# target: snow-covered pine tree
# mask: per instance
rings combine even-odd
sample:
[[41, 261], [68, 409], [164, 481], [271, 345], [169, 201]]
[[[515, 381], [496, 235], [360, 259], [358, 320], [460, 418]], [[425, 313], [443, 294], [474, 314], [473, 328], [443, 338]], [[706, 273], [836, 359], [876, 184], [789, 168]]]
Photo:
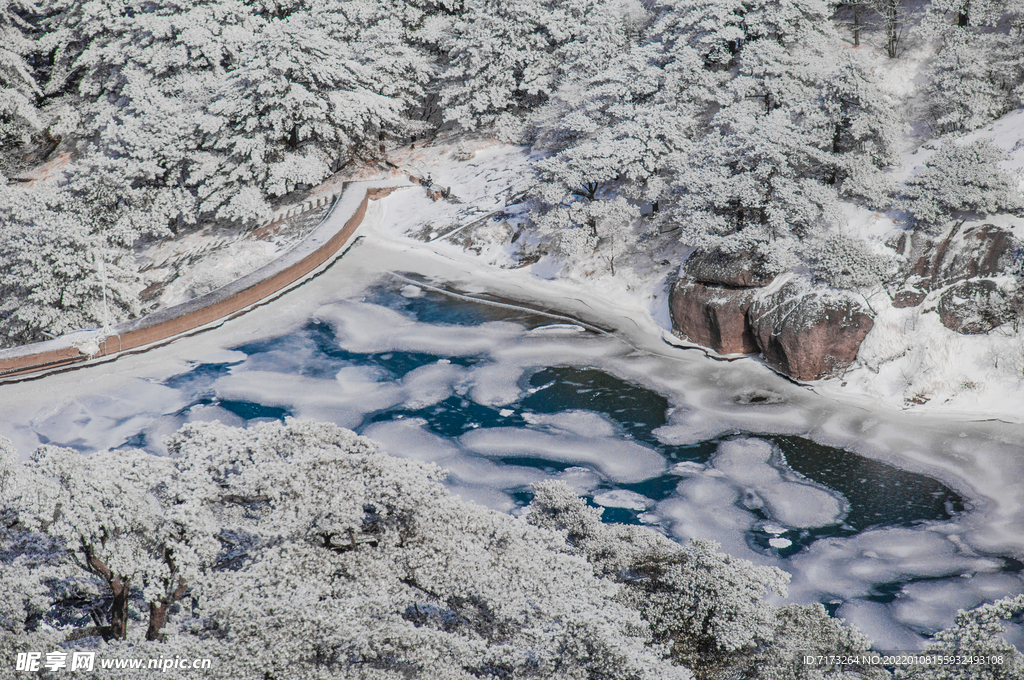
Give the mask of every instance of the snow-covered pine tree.
[[708, 67], [714, 69], [726, 69], [735, 64], [735, 59], [748, 43], [765, 39], [787, 45], [804, 42], [820, 32], [827, 25], [830, 14], [828, 5], [820, 0], [786, 0], [778, 3], [768, 0], [714, 0], [710, 2], [699, 0], [671, 0], [656, 3], [652, 11], [660, 17], [661, 33], [683, 42], [697, 52]]
[[496, 0], [470, 0], [465, 11], [451, 26], [452, 34], [442, 45], [447, 66], [441, 76], [441, 102], [445, 119], [466, 130], [497, 125], [498, 135], [513, 139], [522, 135], [522, 115], [544, 103], [557, 86], [559, 71], [576, 65], [599, 69], [625, 43], [632, 20], [628, 6], [606, 0], [573, 0], [567, 3], [548, 0], [528, 0], [513, 4]]
[[[329, 424], [290, 421], [241, 430], [214, 424], [189, 425], [169, 441], [169, 458], [122, 450], [84, 456], [70, 449], [42, 448], [27, 465], [0, 458], [0, 473], [13, 470], [20, 492], [3, 504], [18, 513], [0, 531], [17, 528], [42, 534], [34, 545], [45, 548], [43, 537], [63, 538], [66, 562], [74, 550], [99, 577], [99, 589], [82, 592], [81, 605], [99, 602], [112, 614], [143, 615], [172, 588], [184, 606], [166, 622], [161, 654], [188, 651], [188, 656], [216, 658], [212, 677], [235, 678], [239, 676], [389, 678], [410, 674], [462, 680], [524, 676], [692, 680], [690, 671], [663, 658], [663, 647], [651, 645], [649, 627], [635, 611], [615, 600], [621, 586], [598, 578], [584, 558], [566, 552], [564, 535], [454, 498], [437, 482], [444, 474], [434, 466], [384, 455], [368, 440]], [[151, 652], [140, 625], [124, 625], [127, 640], [102, 643], [94, 632], [115, 633], [105, 614], [103, 631], [65, 629], [64, 649], [100, 648], [110, 654], [138, 656]], [[23, 611], [39, 579], [48, 574], [19, 563], [19, 571], [6, 571], [9, 556], [3, 553], [5, 571], [26, 582], [15, 594]], [[0, 655], [10, 641], [50, 641], [45, 628], [28, 630], [0, 621]], [[57, 604], [54, 594], [44, 606], [51, 617]]]
[[885, 168], [894, 166], [900, 161], [896, 152], [903, 122], [898, 104], [877, 86], [866, 66], [854, 55], [848, 53], [835, 60], [835, 65], [821, 74], [818, 107], [826, 145], [823, 150], [829, 153], [823, 182], [834, 185], [842, 196], [865, 199], [871, 208], [882, 208], [890, 204], [891, 183], [884, 173]]
[[[789, 576], [776, 568], [763, 567], [719, 553], [717, 543], [697, 539], [682, 546], [644, 527], [601, 523], [602, 508], [590, 508], [563, 483], [550, 481], [534, 485], [535, 494], [525, 517], [529, 523], [566, 534], [566, 551], [586, 558], [600, 577], [623, 585], [620, 600], [638, 612], [650, 624], [655, 639], [667, 645], [672, 658], [695, 671], [698, 678], [740, 677], [770, 680], [822, 680], [819, 670], [802, 665], [802, 653], [852, 653], [867, 651], [871, 644], [860, 632], [829, 617], [821, 605], [776, 607], [765, 600], [766, 592], [785, 594]], [[889, 676], [883, 669], [875, 673], [837, 672], [829, 677], [838, 680], [881, 680]]]
[[44, 72], [44, 94], [49, 97], [78, 94], [80, 79], [88, 72], [79, 61], [84, 52], [94, 45], [106, 43], [124, 30], [125, 20], [130, 18], [134, 11], [130, 5], [130, 0], [44, 0], [40, 4], [41, 15], [39, 48], [43, 63], [49, 65]]
[[441, 123], [437, 102], [439, 86], [437, 81], [440, 44], [450, 32], [450, 25], [461, 12], [461, 0], [447, 0], [437, 3], [427, 0], [348, 0], [336, 6], [347, 20], [330, 25], [335, 39], [350, 45], [372, 80], [367, 86], [375, 93], [390, 98], [396, 103], [403, 120], [402, 127], [382, 130], [381, 145], [387, 137], [409, 133], [419, 136]]
[[1024, 65], [1018, 37], [1000, 33], [976, 31], [968, 27], [947, 32], [942, 38], [941, 48], [930, 66], [927, 94], [929, 121], [938, 134], [970, 131], [981, 126], [1019, 106], [1021, 101], [1018, 88], [1024, 81]]
[[1006, 631], [1003, 622], [1020, 616], [1024, 609], [1024, 595], [1006, 598], [968, 610], [959, 611], [951, 628], [939, 632], [934, 635], [924, 653], [957, 657], [984, 658], [988, 663], [981, 665], [936, 665], [902, 668], [896, 674], [897, 680], [1014, 680], [1021, 677], [1021, 667], [1024, 662], [1024, 655], [1002, 636]]
[[655, 206], [666, 192], [668, 158], [686, 148], [705, 120], [709, 105], [717, 99], [721, 77], [705, 69], [695, 50], [676, 38], [671, 28], [663, 22], [652, 27], [641, 42], [617, 56], [595, 74], [567, 74], [548, 104], [533, 115], [535, 147], [554, 154], [534, 165], [539, 181], [534, 192], [537, 214], [535, 223], [542, 234], [554, 235], [562, 253], [576, 259], [600, 249], [613, 273], [615, 258], [633, 249], [639, 236], [632, 224], [639, 213], [638, 205]]
[[957, 215], [988, 214], [1024, 209], [1024, 200], [1018, 188], [1018, 178], [999, 167], [999, 163], [1007, 160], [1007, 154], [986, 138], [966, 144], [960, 144], [948, 139], [925, 164], [924, 168], [907, 180], [902, 191], [904, 208], [912, 213], [916, 227], [932, 230]]
[[374, 73], [358, 59], [353, 47], [333, 37], [332, 25], [345, 20], [343, 14], [325, 8], [314, 11], [295, 11], [285, 18], [266, 20], [241, 52], [238, 67], [229, 72], [199, 125], [202, 133], [209, 136], [189, 181], [199, 188], [203, 211], [217, 208], [218, 216], [231, 219], [257, 219], [270, 210], [264, 196], [281, 196], [299, 187], [317, 184], [353, 157], [376, 153], [381, 133], [399, 134], [404, 128], [400, 103], [375, 92]]
[[936, 57], [929, 63], [926, 96], [930, 123], [937, 133], [962, 132], [974, 129], [1020, 105], [1021, 95], [1018, 89], [1024, 81], [1024, 50], [1019, 43], [1024, 21], [1024, 5], [1018, 0], [937, 0], [930, 5], [922, 23], [929, 35], [941, 42]]
[[41, 92], [26, 58], [34, 49], [32, 30], [22, 16], [29, 11], [19, 0], [0, 0], [0, 151], [0, 165], [4, 162], [6, 156], [29, 142], [32, 134], [39, 131], [42, 126], [37, 105]]
[[717, 70], [724, 80], [720, 104], [709, 108], [710, 120], [706, 133], [695, 139], [692, 149], [674, 157], [672, 186], [664, 219], [682, 227], [682, 237], [688, 244], [746, 248], [775, 241], [780, 266], [798, 249], [789, 239], [802, 239], [842, 220], [838, 208], [839, 191], [883, 203], [887, 192], [876, 168], [892, 163], [897, 120], [886, 98], [879, 93], [861, 65], [852, 57], [833, 58], [842, 42], [826, 18], [829, 8], [823, 3], [805, 0], [768, 5], [731, 0], [712, 3], [684, 4], [666, 10], [673, 26], [682, 28], [675, 39], [693, 45], [709, 68]]
[[115, 322], [138, 314], [138, 276], [133, 256], [125, 240], [135, 241], [124, 231], [103, 229], [103, 222], [77, 211], [78, 203], [72, 195], [52, 188], [30, 191], [4, 183], [0, 188], [0, 344], [7, 346], [34, 342], [82, 328], [97, 328], [106, 321]]

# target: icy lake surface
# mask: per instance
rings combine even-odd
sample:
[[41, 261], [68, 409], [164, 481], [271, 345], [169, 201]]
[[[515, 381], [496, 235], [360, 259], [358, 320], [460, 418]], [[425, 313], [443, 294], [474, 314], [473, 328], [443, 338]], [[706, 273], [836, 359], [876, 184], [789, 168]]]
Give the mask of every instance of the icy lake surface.
[[[971, 493], [973, 483], [942, 472], [960, 449], [956, 437], [922, 441], [918, 464], [908, 438], [890, 423], [837, 410], [810, 411], [805, 391], [766, 374], [701, 358], [678, 363], [642, 350], [601, 329], [508, 304], [489, 304], [443, 293], [409, 276], [379, 271], [356, 286], [317, 282], [317, 303], [287, 297], [233, 326], [145, 355], [40, 381], [0, 387], [0, 433], [13, 439], [24, 455], [41, 442], [72, 446], [85, 452], [107, 447], [138, 447], [162, 454], [162, 438], [186, 422], [216, 420], [238, 426], [290, 416], [328, 420], [374, 438], [393, 454], [436, 463], [450, 471], [448, 486], [464, 498], [511, 513], [530, 501], [529, 484], [547, 478], [562, 479], [604, 512], [607, 521], [643, 523], [678, 539], [712, 538], [734, 555], [785, 569], [793, 575], [789, 597], [800, 602], [819, 601], [862, 628], [881, 650], [915, 649], [927, 634], [950, 624], [955, 610], [1024, 591], [1019, 547], [1021, 510], [1014, 497], [1000, 501]], [[967, 437], [963, 469], [994, 465], [1022, 451], [1000, 440], [982, 445]], [[855, 441], [874, 442], [871, 457], [842, 449]], [[900, 455], [879, 455], [902, 446]]]

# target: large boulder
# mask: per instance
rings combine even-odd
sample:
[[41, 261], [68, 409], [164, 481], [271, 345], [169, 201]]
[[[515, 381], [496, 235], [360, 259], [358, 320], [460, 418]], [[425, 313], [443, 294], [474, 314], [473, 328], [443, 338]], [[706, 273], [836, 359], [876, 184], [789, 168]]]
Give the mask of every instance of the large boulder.
[[900, 276], [890, 287], [894, 306], [906, 307], [919, 305], [931, 291], [975, 277], [993, 277], [1018, 267], [1024, 259], [1024, 244], [1006, 230], [990, 224], [974, 226], [962, 231], [957, 223], [943, 237], [935, 238], [921, 232], [905, 233], [889, 244], [908, 261]]
[[778, 291], [755, 298], [747, 313], [756, 341], [767, 363], [778, 371], [800, 380], [813, 380], [838, 375], [854, 361], [862, 341], [873, 326], [873, 320], [858, 301], [850, 295], [824, 289], [811, 289], [795, 281], [785, 283]]
[[689, 257], [684, 266], [684, 276], [696, 282], [709, 285], [745, 288], [766, 286], [773, 281], [778, 272], [769, 267], [764, 255], [754, 250], [726, 251], [718, 249], [698, 249]]
[[747, 318], [747, 313], [757, 289], [716, 287], [688, 280], [680, 280], [672, 289], [670, 296], [670, 308], [674, 332], [679, 336], [723, 354], [757, 352], [758, 348]]
[[718, 249], [699, 249], [690, 256], [683, 267], [681, 277], [671, 290], [669, 302], [674, 334], [724, 354], [758, 352], [747, 316], [747, 311], [758, 289], [772, 282], [777, 274], [768, 265], [764, 256], [755, 250], [725, 251]]
[[937, 308], [941, 321], [945, 327], [962, 334], [980, 334], [985, 333], [1024, 314], [1024, 294], [1011, 283], [1005, 282], [1001, 286], [999, 281], [991, 279], [975, 279], [961, 282], [947, 288], [940, 296]]

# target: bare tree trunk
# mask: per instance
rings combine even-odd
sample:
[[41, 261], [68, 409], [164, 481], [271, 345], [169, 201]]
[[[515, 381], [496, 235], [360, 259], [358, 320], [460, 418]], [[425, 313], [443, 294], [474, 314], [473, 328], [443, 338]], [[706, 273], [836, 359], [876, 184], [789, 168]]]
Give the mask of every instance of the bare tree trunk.
[[891, 59], [898, 57], [901, 52], [903, 34], [905, 29], [906, 10], [903, 5], [903, 0], [873, 0], [874, 9], [881, 15], [886, 43], [887, 56]]
[[175, 591], [162, 598], [157, 602], [150, 603], [150, 609], [149, 624], [147, 629], [146, 638], [148, 641], [163, 640], [164, 636], [160, 632], [166, 623], [168, 614], [169, 607], [183, 597], [187, 591], [185, 579], [179, 578], [178, 586]]
[[113, 602], [111, 607], [110, 630], [110, 637], [117, 639], [126, 639], [127, 635], [128, 611], [128, 606], [130, 590], [130, 584], [127, 580], [123, 580], [116, 576], [111, 583], [111, 587], [114, 594]]
[[127, 635], [128, 607], [130, 592], [130, 582], [113, 573], [107, 565], [95, 555], [94, 547], [88, 544], [84, 550], [87, 565], [92, 571], [106, 580], [112, 592], [113, 596], [109, 617], [109, 625], [98, 630], [105, 639], [126, 639]]

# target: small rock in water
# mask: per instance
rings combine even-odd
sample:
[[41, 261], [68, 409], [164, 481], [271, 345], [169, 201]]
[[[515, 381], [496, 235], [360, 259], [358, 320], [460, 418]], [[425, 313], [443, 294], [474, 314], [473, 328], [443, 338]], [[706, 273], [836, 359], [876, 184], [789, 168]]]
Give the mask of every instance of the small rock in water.
[[768, 540], [768, 542], [771, 547], [778, 549], [788, 548], [792, 545], [792, 541], [788, 539], [784, 538], [775, 537]]
[[422, 293], [422, 289], [419, 287], [411, 284], [404, 286], [401, 290], [401, 295], [407, 298], [415, 298], [419, 297]]

